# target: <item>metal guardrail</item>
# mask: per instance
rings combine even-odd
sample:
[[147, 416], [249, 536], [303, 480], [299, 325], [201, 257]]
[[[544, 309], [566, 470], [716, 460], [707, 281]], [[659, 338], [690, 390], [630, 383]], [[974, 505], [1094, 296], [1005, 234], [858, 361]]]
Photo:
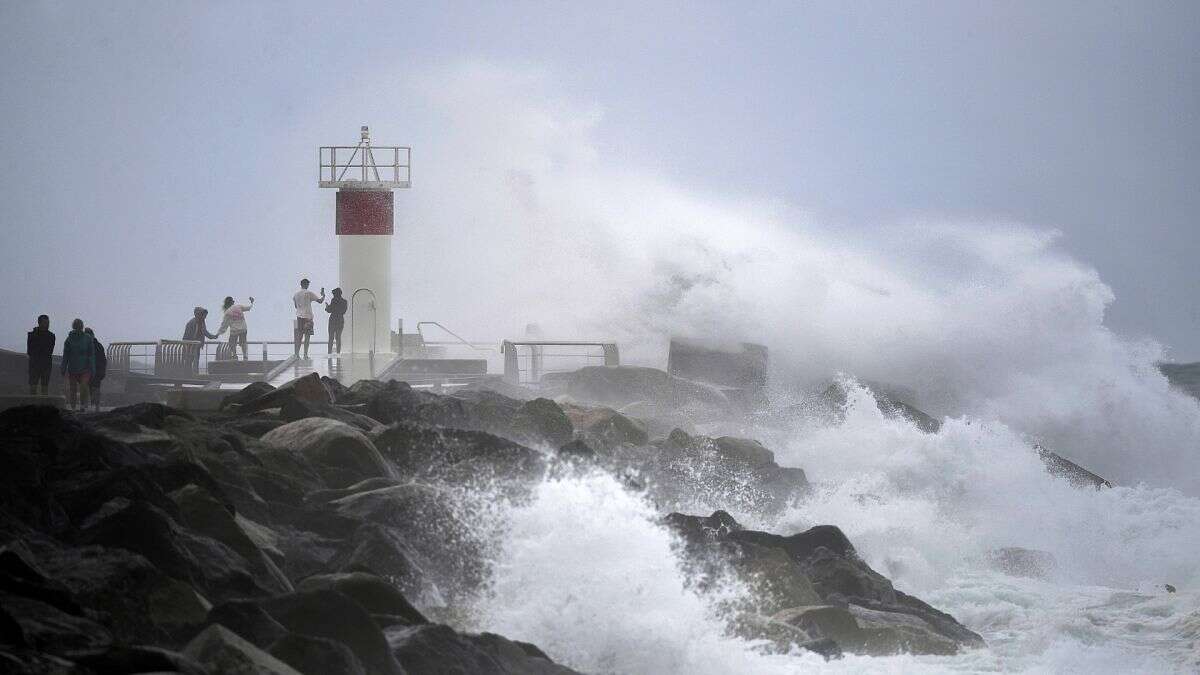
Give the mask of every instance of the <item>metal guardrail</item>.
[[[233, 360], [234, 352], [229, 342], [169, 340], [129, 341], [112, 342], [105, 346], [109, 372], [170, 377], [187, 377], [207, 374], [209, 362]], [[261, 354], [261, 361], [283, 360], [292, 356], [294, 351], [294, 340], [260, 340], [247, 342], [250, 353]], [[328, 352], [328, 340], [310, 342], [310, 352], [319, 355]]]
[[[418, 336], [420, 334], [422, 343], [428, 345], [441, 345], [460, 344], [476, 351], [493, 351], [489, 343], [478, 343], [468, 341], [436, 321], [421, 321], [416, 324]], [[421, 328], [427, 325], [436, 327], [455, 338], [454, 342], [442, 341], [435, 341], [425, 340]]]
[[[538, 384], [544, 375], [554, 372], [568, 372], [582, 366], [591, 365], [620, 366], [618, 345], [614, 342], [570, 341], [516, 341], [506, 340], [501, 343], [501, 352], [504, 356], [504, 381], [513, 384]], [[547, 347], [591, 347], [600, 349], [600, 353], [576, 352], [561, 353], [545, 351]], [[573, 368], [570, 363], [563, 367], [547, 368], [545, 364], [546, 359], [574, 359]], [[528, 347], [527, 353], [521, 353], [519, 347]], [[522, 368], [522, 361], [526, 362], [526, 367]]]
[[411, 184], [411, 148], [404, 146], [373, 146], [366, 143], [355, 146], [322, 146], [319, 150], [319, 186], [323, 188], [408, 188]]

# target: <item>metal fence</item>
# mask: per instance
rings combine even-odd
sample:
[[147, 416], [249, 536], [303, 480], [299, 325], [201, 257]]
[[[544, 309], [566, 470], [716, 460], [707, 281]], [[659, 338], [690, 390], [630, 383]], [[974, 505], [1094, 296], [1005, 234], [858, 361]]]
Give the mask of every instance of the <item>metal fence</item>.
[[[176, 340], [158, 340], [154, 341], [133, 341], [111, 342], [106, 348], [109, 372], [148, 375], [159, 377], [178, 378], [207, 374], [212, 361], [234, 361], [234, 348], [229, 342], [207, 342]], [[294, 340], [264, 340], [247, 342], [250, 360], [263, 361], [278, 361], [294, 355]], [[320, 356], [328, 354], [328, 340], [310, 341], [310, 354]], [[241, 357], [241, 350], [237, 349], [237, 356]]]
[[504, 381], [514, 384], [538, 384], [546, 374], [573, 371], [583, 367], [596, 365], [619, 366], [619, 352], [616, 342], [562, 341], [514, 341], [504, 340], [501, 345], [501, 352], [504, 357]]

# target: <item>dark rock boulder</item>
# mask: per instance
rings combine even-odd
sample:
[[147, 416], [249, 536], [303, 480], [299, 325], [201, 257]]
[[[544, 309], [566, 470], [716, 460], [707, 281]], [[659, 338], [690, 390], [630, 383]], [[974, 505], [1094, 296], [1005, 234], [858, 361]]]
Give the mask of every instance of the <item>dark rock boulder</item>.
[[350, 598], [336, 591], [326, 589], [278, 596], [261, 602], [263, 609], [281, 624], [292, 632], [339, 642], [349, 648], [370, 673], [382, 675], [394, 675], [403, 672], [394, 659], [382, 632], [365, 609]]
[[225, 397], [220, 404], [220, 410], [224, 410], [228, 408], [238, 409], [250, 402], [259, 399], [265, 395], [275, 390], [274, 386], [266, 382], [260, 381], [251, 383], [242, 389]]
[[315, 505], [325, 504], [347, 496], [373, 490], [396, 486], [402, 484], [401, 480], [390, 478], [378, 477], [364, 480], [344, 488], [314, 490], [304, 495], [303, 501], [308, 504]]
[[264, 648], [289, 634], [288, 630], [256, 602], [249, 600], [234, 600], [222, 603], [212, 608], [207, 615], [206, 624], [211, 625], [218, 624], [232, 631], [260, 648]]
[[558, 404], [548, 398], [536, 398], [522, 404], [513, 419], [513, 428], [517, 435], [533, 442], [544, 442], [556, 448], [572, 440], [574, 433], [574, 426]]
[[197, 662], [206, 664], [213, 672], [232, 675], [302, 675], [295, 669], [273, 656], [257, 647], [225, 627], [214, 624], [207, 628], [189, 642], [182, 653]]
[[74, 657], [76, 669], [86, 673], [102, 673], [106, 675], [132, 675], [146, 673], [177, 673], [181, 675], [209, 675], [212, 671], [194, 660], [182, 654], [164, 649], [148, 646], [122, 646], [113, 647], [104, 652], [88, 654]]
[[340, 675], [366, 675], [367, 671], [363, 664], [350, 648], [340, 642], [296, 633], [288, 633], [270, 645], [267, 652], [303, 673], [308, 674], [326, 673]]
[[[833, 638], [842, 648], [859, 653], [876, 655], [900, 653], [937, 654], [955, 653], [962, 648], [983, 646], [982, 639], [957, 621], [916, 598], [895, 590], [890, 581], [866, 565], [842, 531], [834, 526], [818, 526], [789, 537], [743, 529], [728, 514], [718, 512], [707, 518], [671, 514], [664, 521], [683, 537], [685, 554], [694, 572], [711, 573], [714, 559], [725, 561], [746, 580], [759, 599], [758, 614], [774, 616], [760, 636], [775, 639], [790, 626], [803, 629], [802, 638]], [[763, 628], [754, 621], [742, 621], [742, 627]], [[812, 609], [831, 605], [840, 609]], [[790, 587], [789, 593], [780, 594], [779, 589]]]
[[411, 483], [352, 495], [332, 502], [328, 505], [340, 515], [380, 525], [398, 535], [416, 554], [419, 566], [441, 589], [463, 589], [479, 587], [486, 575], [485, 542], [468, 520], [472, 514], [459, 499], [463, 496], [449, 489], [416, 483]]
[[415, 390], [405, 382], [389, 381], [375, 391], [367, 402], [366, 409], [367, 415], [385, 424], [390, 424], [401, 421], [418, 422], [458, 428], [469, 428], [467, 406], [462, 399], [449, 396], [441, 396], [428, 392]]
[[554, 663], [533, 645], [515, 642], [494, 634], [470, 635], [459, 634], [447, 626], [434, 624], [410, 627], [395, 627], [387, 629], [387, 638], [393, 654], [406, 671], [417, 673], [469, 673], [483, 675], [566, 675], [576, 672]]
[[400, 591], [386, 581], [374, 575], [360, 572], [317, 575], [302, 580], [296, 589], [303, 591], [333, 590], [348, 596], [373, 615], [381, 615], [393, 617], [406, 625], [416, 625], [428, 623], [427, 619], [414, 607], [408, 601]]
[[69, 613], [52, 605], [30, 598], [0, 591], [0, 606], [4, 611], [7, 637], [5, 643], [21, 645], [60, 656], [106, 648], [112, 644], [113, 639], [108, 630], [96, 622], [79, 614]]
[[330, 487], [345, 487], [368, 478], [379, 477], [395, 477], [394, 472], [376, 449], [373, 443], [358, 430], [342, 422], [318, 417], [304, 419], [287, 424], [263, 436], [262, 441], [268, 445], [298, 453], [314, 467]]
[[496, 478], [518, 478], [529, 479], [539, 477], [546, 466], [542, 453], [501, 437], [486, 432], [437, 427], [419, 423], [398, 422], [376, 430], [370, 437], [382, 455], [395, 465], [401, 475], [423, 479], [436, 478], [456, 483], [490, 480]]
[[336, 402], [340, 405], [365, 405], [378, 394], [388, 388], [388, 383], [376, 380], [360, 380], [354, 383], [343, 392], [339, 392], [336, 398]]
[[91, 524], [79, 533], [79, 544], [98, 545], [124, 549], [142, 555], [169, 576], [192, 583], [213, 598], [266, 595], [269, 591], [257, 583], [244, 560], [227, 546], [211, 538], [193, 533], [180, 526], [161, 510], [146, 502], [132, 502]]
[[1055, 476], [1066, 480], [1073, 486], [1077, 488], [1111, 488], [1112, 484], [1107, 480], [1064, 457], [1036, 443], [1034, 448], [1045, 465], [1048, 473]]
[[573, 425], [588, 442], [597, 448], [612, 448], [624, 445], [644, 445], [648, 440], [648, 434], [644, 425], [638, 420], [625, 416], [610, 408], [592, 408], [566, 404], [562, 409]]
[[171, 497], [178, 506], [180, 514], [180, 522], [193, 531], [221, 542], [243, 558], [259, 586], [272, 593], [281, 593], [293, 590], [291, 583], [268, 554], [259, 545], [235, 515], [208, 492], [194, 485], [188, 485], [172, 493]]
[[56, 549], [44, 547], [38, 553], [38, 567], [49, 578], [69, 592], [74, 603], [85, 608], [119, 640], [127, 644], [170, 644], [191, 633], [204, 622], [208, 609], [205, 601], [190, 585], [166, 575], [141, 556], [124, 550], [91, 546], [79, 548]]
[[241, 433], [253, 438], [260, 438], [267, 433], [285, 424], [284, 420], [275, 417], [255, 416], [251, 416], [243, 418], [230, 420], [223, 423], [224, 428]]
[[333, 403], [333, 396], [316, 372], [294, 379], [278, 387], [251, 398], [235, 405], [227, 399], [222, 406], [241, 414], [246, 414], [274, 408], [282, 408], [290, 401], [297, 401], [320, 405], [327, 405]]
[[431, 605], [443, 604], [444, 600], [426, 569], [433, 565], [396, 530], [376, 523], [366, 523], [357, 528], [351, 537], [341, 543], [335, 553], [331, 555], [325, 568], [335, 573], [364, 572], [386, 579], [406, 596]]
[[365, 433], [382, 424], [367, 415], [360, 414], [332, 404], [318, 403], [296, 399], [289, 399], [282, 407], [279, 414], [281, 419], [288, 422], [314, 417], [319, 417], [337, 420], [353, 427]]

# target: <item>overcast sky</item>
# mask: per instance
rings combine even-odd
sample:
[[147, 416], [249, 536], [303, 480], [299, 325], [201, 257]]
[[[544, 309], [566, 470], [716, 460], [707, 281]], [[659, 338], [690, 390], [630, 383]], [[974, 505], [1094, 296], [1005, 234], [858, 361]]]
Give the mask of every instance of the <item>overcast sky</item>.
[[[733, 3], [263, 3], [17, 3], [0, 3], [0, 225], [4, 233], [0, 265], [8, 299], [0, 321], [0, 345], [16, 348], [39, 312], [50, 312], [60, 332], [72, 316], [83, 316], [110, 340], [178, 337], [193, 305], [215, 307], [226, 293], [270, 301], [251, 323], [257, 337], [287, 337], [286, 300], [301, 273], [331, 288], [337, 281], [331, 193], [315, 187], [317, 146], [354, 143], [359, 124], [372, 124], [378, 142], [414, 146], [414, 190], [398, 196], [396, 267], [436, 254], [406, 229], [427, 226], [402, 220], [407, 200], [434, 194], [452, 212], [456, 194], [469, 199], [483, 162], [455, 172], [454, 118], [435, 95], [438, 74], [463, 62], [535, 77], [534, 95], [552, 99], [587, 123], [595, 163], [661, 175], [693, 192], [778, 202], [845, 229], [848, 236], [922, 218], [1010, 221], [1063, 232], [1059, 247], [1097, 270], [1116, 295], [1106, 322], [1122, 335], [1155, 337], [1179, 360], [1200, 360], [1200, 230], [1200, 2]], [[400, 272], [394, 314], [454, 321], [470, 307], [435, 297], [440, 286]], [[492, 270], [484, 264], [454, 275], [486, 286]], [[564, 133], [556, 121], [529, 134]], [[501, 87], [486, 106], [505, 106]]]

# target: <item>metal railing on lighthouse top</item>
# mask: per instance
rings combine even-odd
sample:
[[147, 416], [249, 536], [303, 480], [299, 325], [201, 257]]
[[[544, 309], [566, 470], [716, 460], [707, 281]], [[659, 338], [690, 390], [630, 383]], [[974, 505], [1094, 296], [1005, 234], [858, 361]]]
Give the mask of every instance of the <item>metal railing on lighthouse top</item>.
[[375, 189], [402, 189], [411, 187], [411, 146], [373, 146], [370, 142], [368, 126], [361, 128], [361, 140], [357, 146], [322, 146], [319, 150], [319, 188], [340, 188], [370, 190]]

